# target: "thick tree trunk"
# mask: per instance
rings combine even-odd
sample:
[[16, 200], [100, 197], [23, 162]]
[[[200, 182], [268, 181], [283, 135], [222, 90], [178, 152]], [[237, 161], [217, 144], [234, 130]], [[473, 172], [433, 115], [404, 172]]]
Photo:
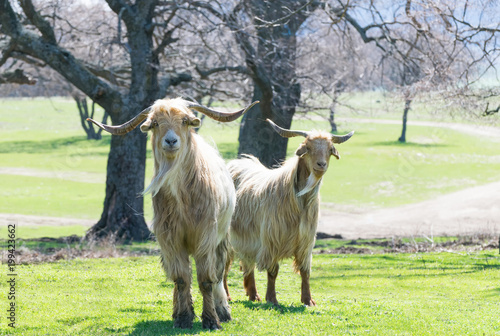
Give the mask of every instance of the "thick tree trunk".
[[143, 241], [150, 238], [150, 233], [143, 216], [143, 198], [140, 193], [144, 188], [144, 179], [147, 136], [137, 129], [124, 136], [112, 136], [110, 151], [108, 158], [106, 185], [106, 193], [103, 212], [99, 221], [87, 233], [87, 239], [105, 239], [131, 241]]
[[405, 107], [403, 115], [403, 122], [402, 129], [402, 133], [398, 140], [400, 142], [405, 143], [406, 141], [406, 136], [407, 122], [407, 118], [410, 107], [412, 100], [410, 99], [406, 99], [405, 103]]
[[269, 118], [281, 127], [290, 128], [297, 104], [299, 103], [301, 90], [300, 85], [296, 83], [296, 32], [307, 17], [301, 12], [290, 17], [285, 23], [277, 25], [262, 25], [262, 19], [266, 22], [272, 22], [284, 17], [294, 10], [304, 5], [306, 1], [269, 1], [257, 0], [252, 2], [250, 10], [257, 28], [257, 49], [253, 50], [244, 39], [244, 37], [238, 36], [243, 50], [247, 55], [247, 65], [251, 71], [251, 75], [254, 85], [253, 100], [260, 100], [261, 103], [248, 112], [241, 123], [239, 139], [239, 154], [251, 154], [259, 158], [262, 163], [269, 167], [285, 159], [286, 155], [288, 140], [275, 133], [265, 120]]
[[[288, 143], [288, 139], [282, 137], [272, 129], [266, 121], [267, 117], [282, 127], [290, 129], [296, 105], [300, 96], [300, 85], [293, 85], [290, 89], [274, 99], [270, 111], [267, 110], [265, 104], [258, 104], [245, 115], [240, 126], [239, 143], [239, 154], [250, 154], [258, 157], [265, 166], [271, 167], [279, 163], [285, 159]], [[262, 100], [262, 94], [258, 86], [255, 86], [254, 93], [252, 101], [258, 100]]]

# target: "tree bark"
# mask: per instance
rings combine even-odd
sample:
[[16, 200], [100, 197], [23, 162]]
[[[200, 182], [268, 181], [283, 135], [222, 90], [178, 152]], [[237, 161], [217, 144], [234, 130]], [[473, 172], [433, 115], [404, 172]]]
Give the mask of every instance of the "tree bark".
[[145, 222], [143, 214], [143, 197], [139, 192], [144, 189], [146, 146], [147, 136], [137, 129], [124, 136], [112, 136], [107, 166], [106, 189], [103, 211], [100, 219], [87, 233], [87, 239], [103, 239], [108, 238], [112, 240], [143, 241], [150, 237], [150, 232]]
[[[279, 163], [286, 158], [288, 139], [282, 137], [271, 128], [269, 124], [265, 121], [267, 118], [271, 119], [280, 126], [286, 128], [290, 128], [297, 103], [300, 96], [300, 87], [298, 84], [293, 86], [282, 96], [274, 98], [271, 109], [266, 109], [265, 104], [258, 104], [245, 115], [240, 126], [239, 143], [239, 154], [250, 154], [258, 157], [265, 166], [271, 167]], [[252, 101], [258, 100], [262, 100], [262, 93], [259, 87], [255, 85]]]
[[410, 107], [412, 100], [410, 99], [406, 99], [405, 104], [405, 106], [403, 116], [402, 133], [400, 137], [398, 139], [399, 142], [404, 143], [406, 142], [406, 138], [407, 122], [407, 118]]
[[251, 2], [250, 10], [254, 20], [254, 24], [257, 29], [257, 51], [251, 47], [249, 41], [241, 34], [235, 36], [246, 56], [246, 62], [251, 74], [254, 85], [253, 100], [260, 100], [260, 103], [245, 115], [240, 126], [239, 145], [239, 154], [251, 154], [259, 158], [262, 163], [269, 167], [285, 159], [288, 140], [275, 133], [265, 120], [269, 118], [282, 127], [290, 128], [295, 111], [300, 99], [301, 90], [300, 86], [296, 81], [296, 32], [307, 17], [304, 11], [299, 11], [280, 24], [263, 24], [263, 22], [272, 22], [283, 18], [305, 5], [307, 1], [275, 1], [271, 2], [261, 0]]
[[330, 124], [332, 133], [336, 133], [337, 131], [337, 126], [335, 120], [335, 101], [333, 101], [330, 107], [329, 119], [328, 120]]

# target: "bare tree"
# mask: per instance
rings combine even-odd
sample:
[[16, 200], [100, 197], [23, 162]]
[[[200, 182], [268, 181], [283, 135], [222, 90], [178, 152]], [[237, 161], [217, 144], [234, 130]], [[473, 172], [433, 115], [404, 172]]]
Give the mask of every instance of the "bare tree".
[[262, 1], [244, 1], [236, 2], [231, 10], [227, 10], [227, 5], [218, 1], [188, 1], [192, 6], [211, 19], [217, 20], [230, 29], [243, 57], [244, 65], [238, 63], [232, 66], [220, 66], [206, 71], [217, 71], [221, 69], [235, 71], [245, 74], [253, 81], [253, 95], [252, 100], [259, 100], [260, 104], [244, 116], [241, 124], [239, 138], [239, 153], [246, 153], [256, 155], [264, 165], [271, 166], [284, 159], [286, 153], [287, 139], [280, 137], [264, 122], [267, 118], [272, 119], [285, 128], [289, 128], [300, 99], [301, 91], [300, 85], [297, 81], [296, 68], [297, 34], [301, 26], [317, 7], [319, 2], [302, 0], [298, 1]]
[[[89, 113], [89, 109], [86, 97], [82, 97], [77, 95], [73, 95], [73, 99], [75, 100], [80, 117], [82, 127], [87, 135], [87, 139], [92, 140], [99, 140], [103, 137], [101, 136], [102, 130], [101, 128], [95, 129], [94, 124], [90, 121], [86, 120], [89, 118], [94, 120], [95, 108], [95, 102], [92, 102], [91, 106], [91, 110]], [[107, 119], [109, 115], [105, 110], [104, 113], [101, 124], [107, 124]]]
[[389, 63], [389, 73], [384, 76], [403, 91], [405, 103], [402, 133], [398, 141], [406, 142], [406, 124], [411, 103], [416, 94], [431, 91], [453, 92], [458, 96], [457, 92], [471, 92], [463, 89], [478, 80], [489, 69], [494, 68], [500, 55], [499, 44], [500, 23], [496, 14], [500, 9], [499, 1], [484, 1], [471, 3], [467, 1], [415, 1], [409, 0], [393, 1], [390, 6], [384, 1], [371, 0], [361, 1], [338, 1], [334, 4], [324, 7], [331, 19], [332, 25], [345, 31], [355, 30], [365, 43], [376, 45], [382, 56], [382, 60]]
[[[64, 15], [65, 10], [59, 1], [40, 2], [36, 5], [30, 0], [24, 0], [14, 3], [8, 0], [0, 0], [0, 35], [5, 40], [2, 58], [27, 59], [45, 64], [60, 74], [68, 81], [108, 112], [113, 124], [120, 124], [130, 119], [157, 99], [163, 97], [171, 86], [192, 79], [188, 74], [167, 71], [160, 61], [160, 57], [169, 45], [175, 42], [177, 4], [173, 2], [163, 2], [145, 0], [134, 3], [123, 0], [107, 0], [105, 4], [92, 4], [93, 8], [69, 17]], [[144, 175], [147, 137], [137, 130], [124, 136], [112, 136], [108, 160], [105, 199], [101, 219], [88, 231], [88, 236], [100, 238], [112, 235], [121, 239], [143, 240], [148, 238], [150, 234], [143, 217], [143, 199], [141, 195], [144, 185]], [[115, 31], [114, 40], [100, 40], [92, 45], [82, 45], [80, 40], [83, 35], [99, 39], [99, 31], [111, 28]], [[88, 15], [101, 15], [101, 25], [90, 31], [78, 26]], [[107, 54], [97, 65], [92, 61], [97, 53]], [[106, 48], [94, 48], [105, 44]]]

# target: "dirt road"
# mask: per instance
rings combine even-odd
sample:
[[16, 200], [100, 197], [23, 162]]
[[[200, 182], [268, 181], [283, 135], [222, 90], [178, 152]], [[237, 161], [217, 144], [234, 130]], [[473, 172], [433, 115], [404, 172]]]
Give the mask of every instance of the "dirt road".
[[362, 238], [373, 238], [399, 236], [420, 236], [457, 235], [475, 233], [483, 233], [500, 234], [500, 182], [488, 184], [467, 189], [422, 202], [393, 208], [387, 208], [375, 210], [361, 210], [351, 209], [347, 210], [322, 207], [321, 215], [318, 231], [333, 235], [340, 234], [345, 238], [351, 239]]

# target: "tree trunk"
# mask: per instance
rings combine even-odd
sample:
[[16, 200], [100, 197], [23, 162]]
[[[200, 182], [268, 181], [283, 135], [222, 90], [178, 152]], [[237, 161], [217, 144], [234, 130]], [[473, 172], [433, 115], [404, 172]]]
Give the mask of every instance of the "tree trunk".
[[124, 136], [112, 136], [110, 150], [107, 167], [106, 192], [103, 211], [100, 220], [87, 233], [86, 239], [105, 239], [131, 241], [144, 241], [150, 237], [150, 233], [143, 216], [143, 196], [137, 192], [144, 190], [146, 148], [147, 136], [137, 129]]
[[[300, 96], [300, 87], [297, 83], [279, 97], [275, 97], [272, 103], [271, 111], [267, 111], [265, 104], [259, 104], [246, 113], [243, 119], [240, 127], [239, 142], [239, 154], [250, 154], [258, 157], [264, 166], [271, 167], [279, 163], [285, 159], [288, 143], [288, 139], [282, 137], [272, 129], [270, 125], [266, 122], [267, 118], [271, 119], [279, 126], [290, 129], [296, 105]], [[254, 93], [252, 101], [258, 100], [262, 100], [262, 94], [258, 86], [255, 86]]]
[[333, 101], [330, 107], [330, 112], [328, 121], [329, 121], [331, 127], [331, 131], [332, 133], [336, 133], [337, 131], [337, 126], [335, 120], [335, 101]]
[[288, 139], [280, 137], [267, 123], [265, 119], [269, 118], [281, 127], [290, 128], [297, 104], [299, 103], [301, 90], [300, 86], [296, 81], [296, 49], [297, 45], [296, 34], [301, 25], [307, 17], [305, 12], [299, 12], [293, 15], [284, 23], [277, 25], [262, 25], [262, 19], [266, 22], [272, 22], [286, 16], [292, 11], [304, 5], [307, 1], [269, 1], [258, 0], [251, 2], [250, 13], [254, 18], [254, 22], [257, 32], [257, 50], [253, 50], [246, 41], [240, 36], [242, 48], [246, 55], [247, 66], [251, 69], [251, 75], [254, 85], [253, 99], [261, 102], [245, 115], [240, 127], [239, 144], [239, 154], [247, 153], [258, 157], [263, 164], [270, 167], [286, 158]]
[[411, 99], [406, 99], [405, 103], [405, 107], [403, 115], [403, 120], [402, 133], [398, 140], [399, 142], [404, 143], [406, 142], [406, 136], [407, 122], [407, 118], [410, 107], [410, 105], [412, 101]]

